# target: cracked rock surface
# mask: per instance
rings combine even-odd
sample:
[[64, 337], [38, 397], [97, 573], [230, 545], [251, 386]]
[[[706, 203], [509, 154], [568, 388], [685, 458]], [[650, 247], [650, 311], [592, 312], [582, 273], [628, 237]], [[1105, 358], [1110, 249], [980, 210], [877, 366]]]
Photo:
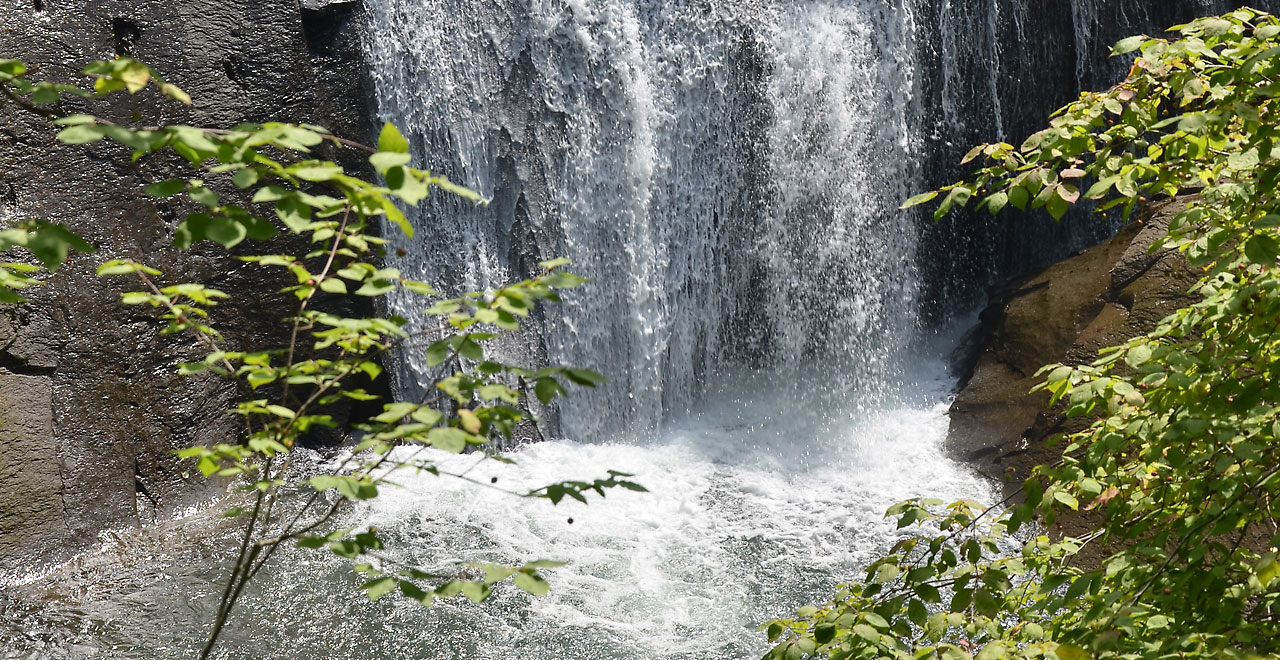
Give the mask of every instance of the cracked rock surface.
[[[43, 286], [28, 291], [29, 303], [0, 307], [0, 478], [0, 577], [72, 555], [93, 543], [102, 530], [166, 518], [211, 495], [215, 486], [184, 473], [171, 454], [175, 448], [235, 440], [238, 420], [224, 411], [233, 403], [234, 387], [216, 379], [179, 377], [175, 365], [203, 355], [190, 339], [155, 336], [161, 325], [151, 310], [121, 307], [117, 296], [137, 284], [118, 278], [102, 280], [93, 275], [97, 264], [112, 258], [136, 258], [165, 271], [168, 281], [199, 281], [237, 295], [214, 315], [214, 324], [235, 344], [251, 349], [281, 344], [281, 330], [266, 321], [289, 302], [277, 292], [281, 285], [209, 244], [184, 252], [171, 248], [172, 232], [189, 208], [171, 200], [154, 200], [141, 193], [146, 184], [185, 172], [159, 157], [131, 164], [128, 152], [105, 142], [84, 146], [59, 145], [49, 125], [9, 104], [0, 104], [0, 223], [33, 217], [65, 223], [98, 247], [98, 254], [73, 259]], [[90, 61], [120, 54], [137, 57], [192, 94], [193, 108], [178, 107], [150, 93], [91, 101], [91, 111], [119, 122], [185, 122], [213, 127], [268, 120], [317, 123], [354, 139], [368, 139], [357, 2], [339, 3], [318, 14], [304, 10], [296, 0], [42, 0], [0, 0], [0, 57], [26, 60], [35, 78], [84, 83], [78, 71]], [[68, 103], [65, 111], [87, 110]]]
[[1018, 279], [997, 293], [984, 311], [974, 340], [972, 371], [952, 406], [948, 444], [952, 453], [1011, 491], [1025, 480], [1034, 466], [1055, 461], [1058, 453], [1044, 441], [1053, 434], [1079, 430], [1084, 420], [1065, 420], [1060, 410], [1045, 410], [1050, 396], [1046, 392], [1028, 393], [1040, 380], [1034, 376], [1043, 365], [1058, 362], [1077, 366], [1097, 359], [1099, 350], [1153, 330], [1160, 320], [1196, 299], [1187, 293], [1198, 277], [1179, 254], [1169, 249], [1150, 254], [1148, 247], [1166, 231], [1169, 219], [1186, 205], [1186, 198], [1149, 205], [1138, 222], [1126, 226], [1114, 238], [1040, 271]]

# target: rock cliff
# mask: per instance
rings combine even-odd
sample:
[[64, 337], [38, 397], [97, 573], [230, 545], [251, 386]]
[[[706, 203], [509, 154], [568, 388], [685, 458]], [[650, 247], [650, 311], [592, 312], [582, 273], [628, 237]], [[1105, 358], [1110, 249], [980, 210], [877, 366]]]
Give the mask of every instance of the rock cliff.
[[1177, 252], [1166, 250], [1151, 253], [1150, 246], [1165, 232], [1169, 218], [1187, 202], [1183, 199], [1152, 204], [1112, 239], [1049, 267], [1017, 279], [993, 295], [974, 338], [970, 372], [952, 407], [949, 443], [954, 454], [994, 480], [1017, 487], [1035, 465], [1056, 461], [1057, 453], [1044, 440], [1056, 433], [1073, 430], [1080, 420], [1064, 420], [1060, 410], [1046, 410], [1048, 393], [1028, 394], [1037, 381], [1036, 372], [1046, 363], [1084, 364], [1097, 359], [1099, 350], [1152, 330], [1158, 322], [1178, 308], [1195, 301], [1187, 292], [1198, 277]]
[[[0, 307], [0, 507], [0, 576], [31, 568], [34, 561], [57, 559], [89, 546], [104, 528], [165, 518], [209, 495], [202, 479], [189, 480], [171, 458], [172, 449], [235, 437], [237, 419], [225, 413], [235, 392], [223, 381], [179, 377], [174, 366], [198, 353], [188, 341], [156, 337], [157, 320], [144, 310], [122, 308], [117, 299], [126, 282], [98, 280], [93, 265], [109, 258], [139, 258], [163, 269], [173, 281], [197, 280], [241, 294], [220, 311], [216, 320], [242, 346], [268, 346], [277, 330], [265, 321], [283, 302], [276, 282], [266, 281], [219, 249], [174, 250], [169, 243], [186, 207], [144, 196], [142, 187], [165, 176], [164, 161], [131, 164], [126, 153], [103, 142], [86, 148], [59, 145], [48, 125], [10, 105], [0, 104], [0, 219], [40, 218], [67, 224], [100, 249], [95, 259], [72, 260], [44, 286], [30, 291], [28, 304]], [[274, 0], [8, 0], [0, 5], [0, 56], [25, 60], [38, 78], [83, 83], [78, 71], [92, 60], [127, 54], [149, 63], [195, 99], [192, 109], [176, 107], [145, 95], [92, 102], [93, 112], [118, 120], [182, 122], [211, 126], [266, 120], [312, 122], [357, 139], [368, 136], [357, 2]]]

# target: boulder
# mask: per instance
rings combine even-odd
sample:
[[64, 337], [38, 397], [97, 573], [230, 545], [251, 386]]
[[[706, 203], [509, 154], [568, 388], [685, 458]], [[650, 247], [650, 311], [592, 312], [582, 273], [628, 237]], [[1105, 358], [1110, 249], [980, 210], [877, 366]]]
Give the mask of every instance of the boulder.
[[968, 371], [951, 409], [948, 445], [951, 453], [1011, 490], [1021, 484], [1035, 465], [1054, 462], [1059, 454], [1045, 441], [1054, 434], [1077, 429], [1082, 420], [1064, 420], [1060, 410], [1048, 410], [1049, 394], [1029, 392], [1041, 380], [1034, 375], [1045, 363], [1085, 364], [1097, 359], [1099, 350], [1153, 330], [1159, 321], [1195, 299], [1187, 293], [1199, 276], [1176, 251], [1148, 249], [1166, 231], [1169, 219], [1186, 205], [1187, 198], [1148, 205], [1138, 218], [1111, 239], [1046, 268], [1017, 279], [994, 294], [981, 316], [969, 356]]

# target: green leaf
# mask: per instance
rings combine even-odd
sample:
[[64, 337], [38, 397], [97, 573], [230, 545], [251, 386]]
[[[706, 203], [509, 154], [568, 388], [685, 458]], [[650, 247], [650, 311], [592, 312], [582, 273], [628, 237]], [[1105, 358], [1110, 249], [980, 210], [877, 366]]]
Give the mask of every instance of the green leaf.
[[565, 368], [562, 372], [569, 381], [579, 386], [594, 387], [605, 384], [608, 381], [600, 374], [590, 370], [573, 368]]
[[192, 104], [192, 99], [184, 90], [174, 85], [167, 83], [160, 84], [161, 93], [166, 96], [188, 106]]
[[449, 344], [446, 340], [441, 340], [435, 342], [429, 346], [426, 352], [427, 363], [429, 367], [434, 367], [443, 363], [450, 355], [452, 350]]
[[535, 596], [542, 596], [549, 592], [550, 586], [546, 580], [535, 574], [523, 572], [515, 573], [513, 580], [515, 586], [528, 593]]
[[1001, 660], [1009, 656], [1008, 649], [1002, 641], [995, 641], [986, 645], [976, 656], [976, 660]]
[[386, 122], [381, 130], [378, 141], [378, 150], [381, 152], [388, 152], [404, 154], [408, 154], [410, 150], [410, 146], [407, 140], [403, 136], [396, 126], [389, 122]]
[[988, 145], [981, 144], [972, 148], [961, 160], [961, 164], [966, 164], [972, 161], [982, 154]]
[[329, 293], [343, 295], [347, 294], [347, 287], [344, 281], [335, 277], [330, 277], [321, 281], [319, 285], [321, 290]]
[[1233, 169], [1238, 171], [1245, 170], [1251, 170], [1257, 167], [1260, 161], [1259, 152], [1255, 149], [1251, 149], [1241, 153], [1234, 153], [1228, 159], [1228, 166]]
[[916, 195], [910, 198], [899, 207], [903, 210], [908, 209], [930, 201], [936, 198], [939, 193], [935, 191], [928, 192]]
[[548, 404], [558, 396], [562, 395], [566, 392], [554, 378], [546, 377], [535, 380], [535, 395], [544, 405]]
[[188, 195], [195, 201], [207, 207], [212, 210], [218, 208], [220, 204], [218, 195], [213, 191], [202, 185], [191, 185], [188, 190]]
[[1078, 500], [1071, 494], [1063, 490], [1059, 490], [1054, 492], [1054, 499], [1060, 503], [1074, 510], [1079, 510], [1079, 505]]
[[1071, 203], [1060, 194], [1052, 194], [1046, 204], [1046, 209], [1055, 221], [1060, 220], [1064, 217], [1070, 208]]
[[974, 593], [973, 600], [975, 608], [982, 616], [995, 617], [1000, 610], [1001, 602], [993, 593], [986, 588], [979, 588]]
[[1087, 651], [1079, 647], [1068, 644], [1063, 644], [1056, 647], [1054, 651], [1059, 660], [1093, 660], [1093, 655]]
[[1217, 17], [1204, 19], [1201, 23], [1204, 36], [1222, 36], [1232, 31], [1233, 27], [1233, 22]]
[[131, 59], [124, 68], [118, 74], [119, 79], [124, 83], [127, 90], [132, 94], [139, 92], [144, 89], [152, 77], [149, 67]]
[[1126, 361], [1130, 366], [1137, 367], [1145, 363], [1151, 359], [1153, 353], [1151, 347], [1145, 344], [1140, 344], [1128, 349], [1126, 356]]
[[1083, 196], [1087, 199], [1100, 199], [1106, 195], [1114, 184], [1119, 180], [1120, 176], [1109, 176], [1101, 179], [1091, 186]]
[[1113, 48], [1111, 52], [1111, 56], [1117, 56], [1127, 54], [1139, 49], [1149, 38], [1144, 35], [1139, 35], [1126, 38], [1118, 42]]
[[428, 434], [427, 439], [429, 444], [438, 449], [451, 453], [460, 453], [466, 449], [468, 435], [459, 429], [441, 427], [432, 429]]
[[259, 181], [260, 173], [256, 168], [250, 167], [246, 167], [236, 172], [232, 179], [234, 185], [238, 188], [243, 189], [248, 188]]
[[70, 126], [86, 124], [93, 124], [97, 122], [97, 118], [91, 115], [83, 114], [73, 114], [53, 120], [52, 123], [59, 126]]
[[456, 350], [459, 355], [465, 358], [476, 361], [484, 361], [483, 349], [478, 343], [468, 338], [457, 344]]
[[918, 626], [922, 627], [926, 626], [929, 614], [926, 606], [920, 599], [911, 599], [907, 610], [908, 618]]
[[852, 627], [852, 632], [859, 637], [873, 643], [879, 643], [881, 635], [875, 628], [865, 624], [858, 624]]
[[947, 618], [945, 613], [940, 612], [932, 615], [927, 622], [926, 631], [928, 638], [935, 643], [941, 640], [944, 636], [948, 628]]
[[[406, 165], [410, 162], [411, 158], [407, 153], [385, 152], [379, 152], [369, 156], [369, 161], [379, 174], [386, 174], [391, 168]], [[388, 187], [394, 190], [401, 187], [388, 184]]]
[[49, 105], [58, 102], [62, 96], [52, 83], [43, 82], [38, 84], [31, 96], [31, 102], [36, 105]]
[[[93, 252], [97, 250], [79, 236], [59, 224], [38, 221], [34, 226], [34, 230], [29, 234], [26, 246], [48, 270], [55, 270], [67, 260], [70, 250], [85, 252]], [[18, 265], [7, 265], [12, 269]]]
[[1009, 201], [1009, 197], [1008, 193], [1002, 191], [993, 194], [988, 197], [988, 206], [989, 212], [993, 215], [995, 215], [1005, 208]]
[[1009, 203], [1020, 210], [1025, 210], [1030, 200], [1030, 194], [1028, 190], [1021, 186], [1015, 186], [1008, 191], [1008, 197]]
[[154, 183], [146, 187], [146, 193], [151, 196], [161, 198], [170, 197], [181, 193], [185, 191], [187, 187], [187, 181], [175, 179]]
[[0, 73], [6, 74], [10, 76], [16, 77], [24, 75], [28, 70], [27, 66], [21, 61], [13, 59], [0, 59]]
[[1274, 238], [1267, 234], [1257, 234], [1248, 240], [1243, 251], [1250, 262], [1270, 266], [1275, 265], [1276, 258], [1280, 255], [1280, 243]]
[[248, 235], [246, 227], [242, 224], [229, 219], [212, 220], [205, 228], [205, 237], [227, 248], [231, 248], [243, 241]]
[[296, 196], [287, 196], [278, 200], [275, 205], [276, 214], [284, 225], [293, 233], [302, 233], [310, 226], [312, 215], [312, 208], [303, 202]]
[[329, 181], [343, 174], [342, 168], [335, 163], [316, 161], [309, 161], [289, 167], [286, 171], [296, 177], [305, 181], [318, 182]]
[[897, 578], [900, 573], [900, 569], [895, 565], [886, 563], [880, 565], [876, 570], [873, 579], [873, 583], [881, 584], [889, 582]]
[[1178, 129], [1187, 133], [1201, 133], [1212, 118], [1205, 112], [1193, 112], [1182, 116], [1178, 122]]
[[370, 600], [376, 600], [394, 590], [398, 586], [398, 581], [391, 577], [382, 577], [370, 581], [361, 586], [366, 591]]
[[105, 131], [104, 127], [93, 124], [79, 124], [64, 129], [58, 133], [56, 137], [60, 142], [70, 145], [77, 145], [86, 144], [98, 141], [104, 137]]

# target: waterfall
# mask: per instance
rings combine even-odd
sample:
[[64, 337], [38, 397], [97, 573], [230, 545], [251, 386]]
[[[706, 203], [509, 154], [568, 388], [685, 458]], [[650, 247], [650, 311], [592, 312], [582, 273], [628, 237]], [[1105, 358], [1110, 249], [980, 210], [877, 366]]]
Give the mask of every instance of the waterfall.
[[[656, 429], [671, 415], [689, 411], [709, 383], [732, 368], [752, 365], [784, 370], [805, 362], [823, 361], [839, 387], [875, 399], [892, 390], [899, 353], [912, 337], [918, 278], [915, 219], [893, 209], [921, 183], [914, 155], [922, 146], [917, 87], [919, 14], [913, 2], [806, 3], [622, 0], [514, 3], [389, 1], [373, 3], [370, 53], [380, 115], [407, 129], [423, 162], [491, 199], [483, 209], [440, 199], [415, 215], [420, 237], [407, 245], [401, 269], [450, 286], [482, 289], [526, 274], [539, 259], [566, 255], [593, 283], [547, 314], [540, 338], [548, 360], [598, 368], [612, 383], [601, 391], [571, 397], [563, 413], [565, 434], [580, 438]], [[425, 374], [412, 352], [410, 382]]]
[[[943, 319], [976, 303], [989, 283], [1097, 240], [1115, 227], [1105, 222], [1029, 220], [1030, 230], [982, 219], [962, 219], [935, 230], [918, 215], [897, 212], [900, 200], [944, 181], [970, 143], [1027, 134], [1057, 105], [1115, 72], [1104, 57], [1117, 29], [1176, 18], [1223, 3], [1191, 0], [1154, 10], [1137, 1], [1083, 0], [1046, 8], [1028, 0], [866, 0], [852, 1], [740, 0], [535, 0], [379, 0], [369, 3], [369, 58], [379, 116], [407, 130], [420, 163], [482, 193], [490, 202], [482, 208], [439, 197], [413, 214], [419, 237], [402, 244], [401, 270], [455, 290], [488, 288], [532, 274], [539, 260], [563, 256], [594, 282], [543, 317], [512, 359], [573, 364], [603, 371], [611, 385], [569, 398], [562, 409], [563, 434], [582, 439], [653, 433], [667, 420], [693, 410], [706, 390], [753, 367], [782, 372], [817, 363], [827, 390], [855, 394], [873, 408], [897, 392], [899, 363], [922, 318]], [[401, 389], [412, 390], [431, 379], [418, 346], [402, 359]], [[411, 300], [392, 304], [411, 318]]]
[[[440, 194], [411, 215], [418, 232], [389, 259], [406, 274], [454, 291], [493, 287], [533, 273], [539, 260], [566, 255], [593, 282], [545, 309], [529, 331], [498, 347], [505, 359], [594, 367], [612, 381], [598, 392], [573, 392], [563, 405], [560, 438], [518, 447], [505, 466], [471, 455], [439, 457], [442, 471], [467, 474], [468, 482], [404, 473], [378, 498], [340, 516], [341, 528], [377, 527], [392, 560], [452, 576], [458, 563], [563, 559], [570, 565], [548, 572], [552, 592], [538, 599], [501, 584], [487, 603], [444, 600], [429, 610], [389, 596], [370, 604], [345, 561], [289, 548], [249, 586], [229, 630], [224, 658], [527, 658], [538, 660], [751, 658], [768, 648], [756, 625], [825, 597], [903, 534], [881, 516], [891, 502], [918, 496], [991, 500], [995, 487], [944, 456], [948, 404], [955, 378], [945, 360], [964, 328], [948, 322], [975, 305], [987, 284], [1094, 240], [1113, 226], [1081, 217], [1059, 224], [1031, 216], [994, 220], [966, 215], [938, 224], [896, 208], [909, 195], [956, 178], [955, 163], [974, 142], [1021, 138], [1082, 88], [1102, 85], [1124, 62], [1104, 59], [1109, 41], [1227, 7], [1218, 0], [676, 0], [366, 0], [368, 56], [378, 116], [403, 128], [421, 165], [479, 191], [490, 203], [476, 207]], [[167, 658], [196, 647], [217, 597], [206, 550], [183, 544], [159, 548], [105, 547], [60, 598], [0, 607], [0, 637], [30, 657]], [[587, 506], [502, 496], [472, 482], [522, 493], [564, 479], [595, 479], [611, 468], [633, 472], [650, 493], [612, 492]], [[410, 346], [398, 366], [399, 389], [412, 391], [430, 381], [419, 346]], [[392, 310], [411, 318], [412, 301], [395, 298]]]

